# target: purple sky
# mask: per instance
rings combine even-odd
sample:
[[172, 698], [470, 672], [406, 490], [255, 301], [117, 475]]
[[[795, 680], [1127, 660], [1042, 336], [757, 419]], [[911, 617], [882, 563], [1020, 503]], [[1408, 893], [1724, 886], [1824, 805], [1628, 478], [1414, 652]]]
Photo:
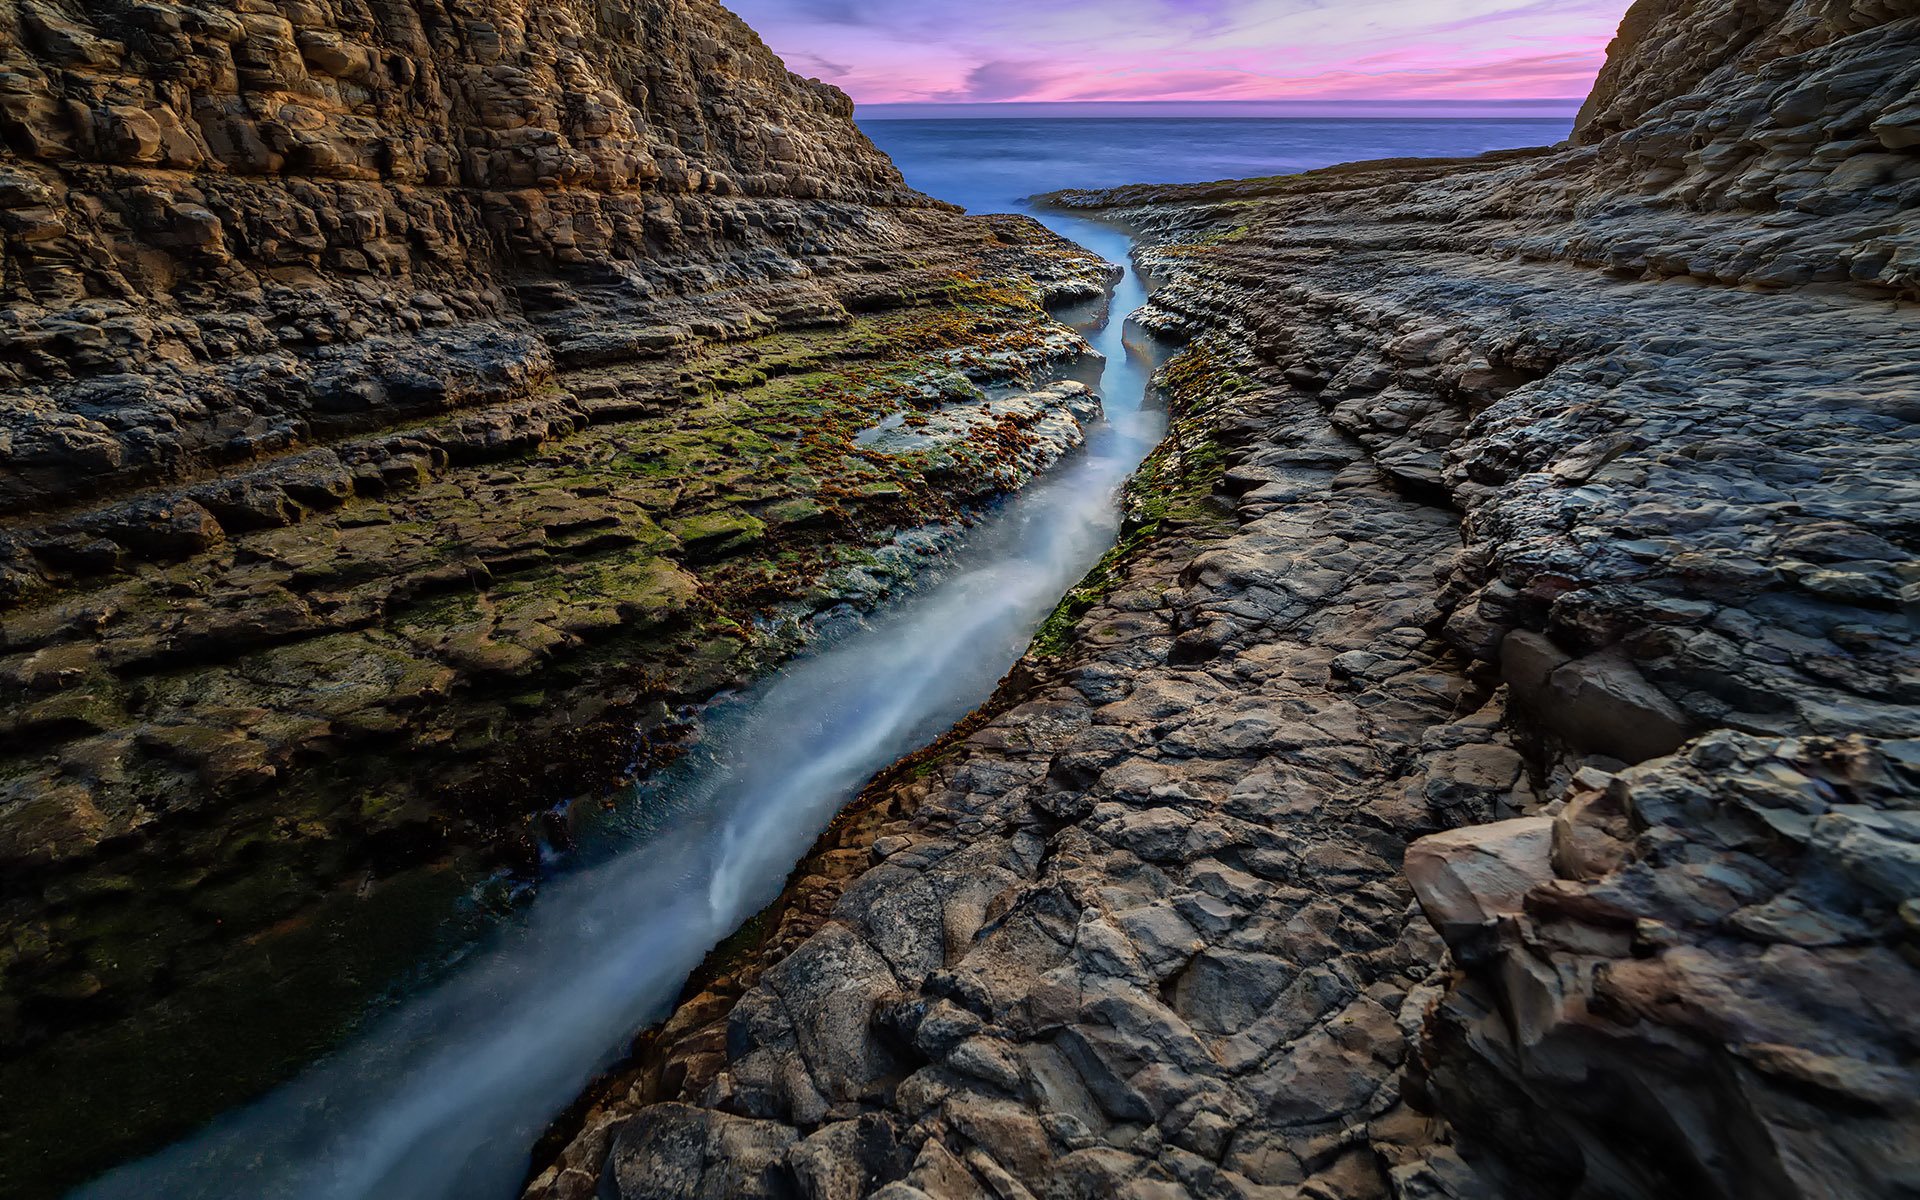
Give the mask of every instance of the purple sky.
[[1629, 0], [727, 0], [797, 72], [834, 82], [865, 103], [1042, 100], [1498, 99], [1584, 96]]

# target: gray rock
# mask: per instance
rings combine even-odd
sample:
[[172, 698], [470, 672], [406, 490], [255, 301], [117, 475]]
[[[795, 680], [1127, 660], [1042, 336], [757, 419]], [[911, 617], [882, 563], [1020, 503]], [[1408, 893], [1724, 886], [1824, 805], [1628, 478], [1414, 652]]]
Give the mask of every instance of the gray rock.
[[661, 1105], [644, 1110], [615, 1133], [606, 1170], [619, 1196], [644, 1200], [791, 1200], [801, 1195], [785, 1162], [797, 1138], [793, 1131], [776, 1123], [750, 1120], [683, 1105]]
[[[1055, 656], [1029, 657], [982, 727], [913, 801], [913, 823], [987, 842], [1044, 841], [936, 972], [896, 980], [908, 1010], [950, 1004], [979, 1022], [936, 1021], [916, 1053], [950, 1055], [875, 1098], [919, 1148], [909, 1182], [929, 1194], [1374, 1197], [1893, 1196], [1918, 1177], [1912, 1014], [1914, 756], [1897, 739], [1920, 727], [1916, 645], [1892, 585], [1911, 576], [1916, 371], [1915, 175], [1904, 135], [1920, 32], [1902, 6], [1751, 4], [1636, 5], [1570, 145], [1457, 160], [1358, 164], [1283, 178], [1057, 196], [1125, 219], [1162, 282], [1140, 324], [1190, 343], [1167, 377], [1179, 446], [1148, 477], [1177, 490], [1183, 516], [1146, 529]], [[1099, 708], [1062, 743], [1033, 749], [1017, 709], [1060, 686]], [[965, 891], [936, 866], [902, 879], [875, 867], [873, 887], [927, 898]], [[835, 945], [860, 914], [844, 910], [811, 937]], [[897, 910], [932, 924], [931, 899]]]
[[1546, 720], [1578, 747], [1634, 763], [1672, 752], [1686, 740], [1690, 724], [1678, 708], [1647, 680], [1624, 654], [1604, 653], [1570, 662], [1553, 671], [1546, 681], [1545, 693], [1537, 703]]

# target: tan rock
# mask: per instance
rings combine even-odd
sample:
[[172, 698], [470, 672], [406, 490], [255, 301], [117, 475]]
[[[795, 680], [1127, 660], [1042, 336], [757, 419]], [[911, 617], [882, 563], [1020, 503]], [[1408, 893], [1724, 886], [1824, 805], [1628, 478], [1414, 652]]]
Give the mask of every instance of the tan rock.
[[1541, 817], [1517, 819], [1437, 834], [1421, 839], [1407, 849], [1404, 871], [1429, 920], [1450, 942], [1480, 930], [1499, 917], [1521, 912], [1528, 892], [1554, 877], [1551, 861], [1554, 819]]

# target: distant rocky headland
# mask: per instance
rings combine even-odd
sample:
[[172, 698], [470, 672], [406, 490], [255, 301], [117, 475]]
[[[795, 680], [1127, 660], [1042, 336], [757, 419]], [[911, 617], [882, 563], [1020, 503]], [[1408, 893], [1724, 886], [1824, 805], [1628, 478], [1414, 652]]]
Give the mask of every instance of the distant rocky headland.
[[[1920, 1186], [1920, 261], [1920, 5], [1910, 0], [1638, 0], [1568, 144], [1470, 159], [1371, 162], [1276, 178], [1056, 195], [1050, 203], [1128, 227], [1158, 287], [1141, 325], [1180, 350], [1160, 373], [1173, 430], [1129, 487], [1121, 542], [1056, 612], [987, 708], [868, 787], [796, 870], [782, 899], [707, 961], [680, 1005], [535, 1148], [530, 1199], [1268, 1197], [1298, 1200], [1905, 1196]], [[477, 877], [522, 890], [601, 818], [587, 796], [669, 759], [692, 709], [910, 584], [976, 514], [1072, 452], [1099, 411], [1065, 307], [1100, 299], [1109, 268], [1024, 217], [969, 217], [913, 191], [854, 127], [845, 95], [794, 75], [713, 0], [111, 3], [16, 0], [0, 8], [0, 1044], [0, 1192], [46, 1193], [174, 1134], [297, 1066], [415, 953]], [[265, 994], [308, 1013], [297, 1038], [255, 1017]]]

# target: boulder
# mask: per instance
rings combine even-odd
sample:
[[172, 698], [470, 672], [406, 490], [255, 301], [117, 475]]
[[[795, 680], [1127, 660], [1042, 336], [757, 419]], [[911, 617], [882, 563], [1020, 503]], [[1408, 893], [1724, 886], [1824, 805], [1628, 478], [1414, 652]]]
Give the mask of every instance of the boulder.
[[684, 1105], [659, 1105], [646, 1110], [619, 1128], [613, 1135], [606, 1168], [607, 1177], [620, 1200], [797, 1200], [801, 1194], [787, 1165], [788, 1153], [798, 1139], [794, 1131], [778, 1123], [751, 1120]]
[[1535, 816], [1445, 832], [1420, 839], [1407, 849], [1404, 871], [1429, 921], [1452, 943], [1466, 940], [1502, 916], [1521, 912], [1528, 892], [1553, 878], [1552, 856], [1554, 819]]

